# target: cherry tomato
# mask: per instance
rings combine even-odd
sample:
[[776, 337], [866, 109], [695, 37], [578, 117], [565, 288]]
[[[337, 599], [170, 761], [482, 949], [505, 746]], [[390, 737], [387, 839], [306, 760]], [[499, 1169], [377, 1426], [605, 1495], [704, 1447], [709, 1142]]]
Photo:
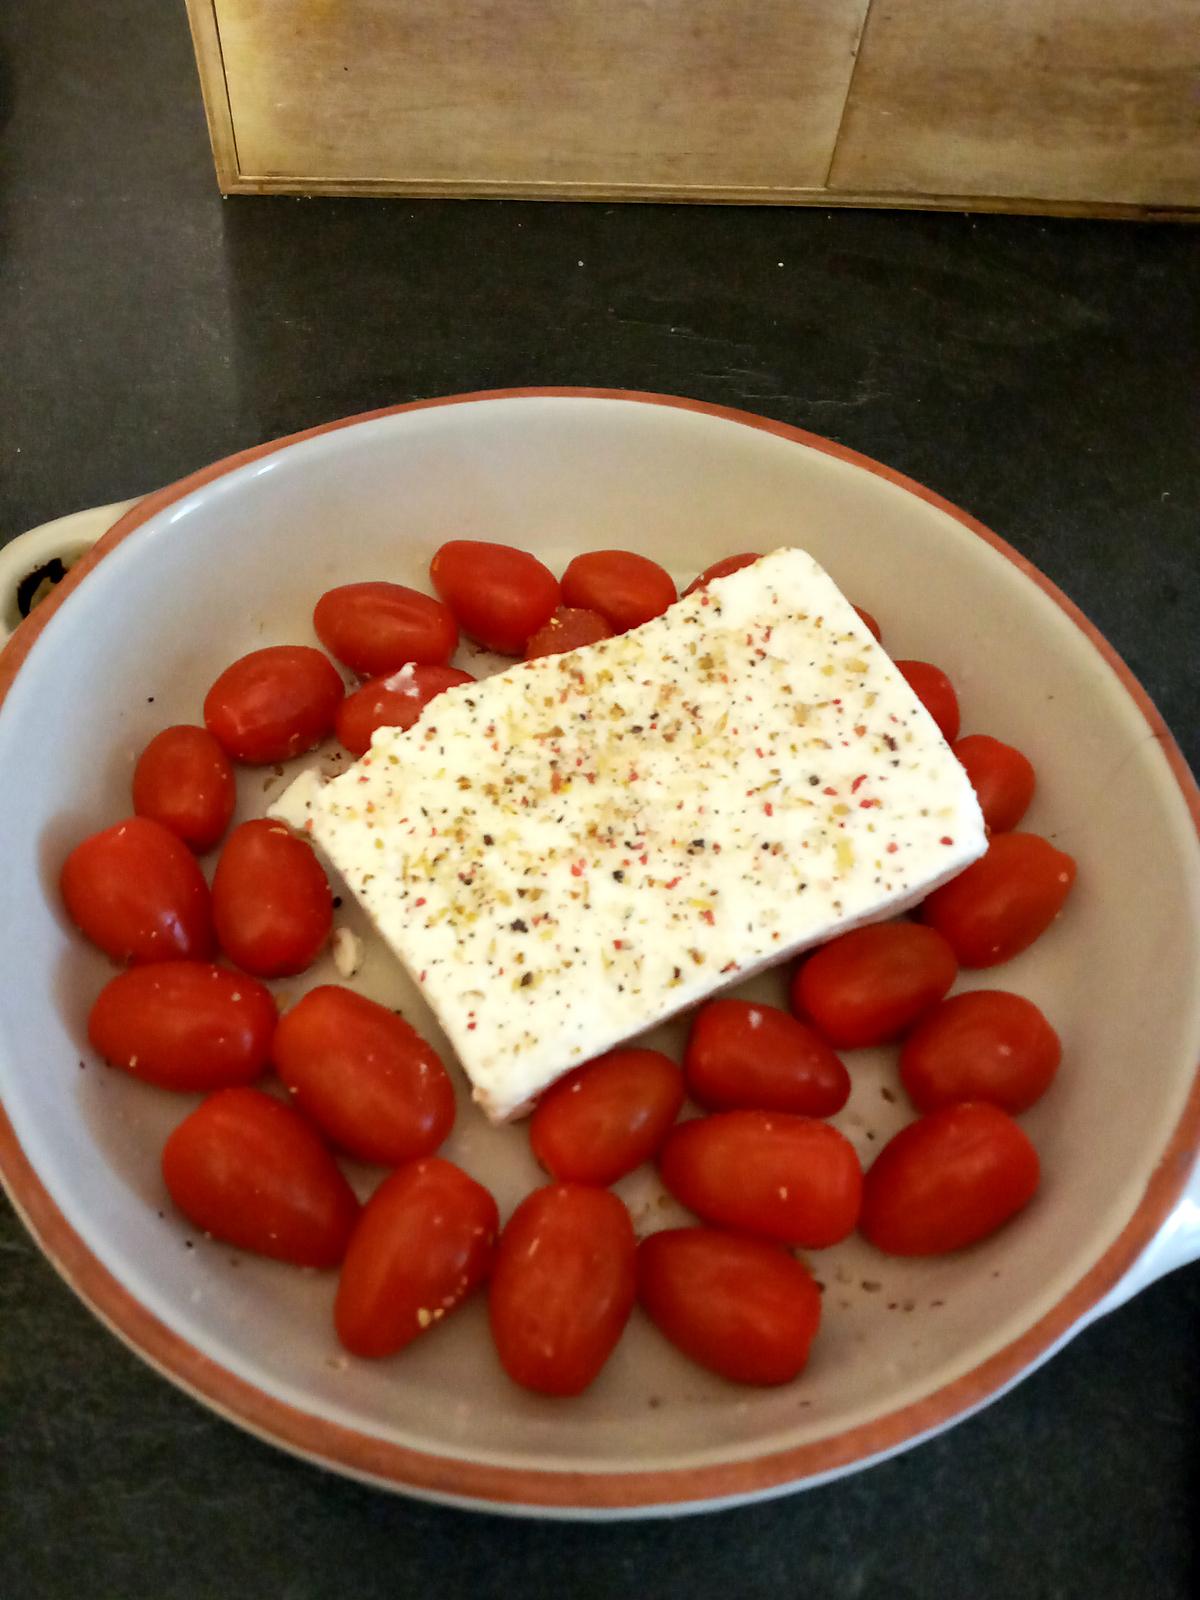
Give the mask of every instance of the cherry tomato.
[[900, 1054], [900, 1076], [914, 1105], [923, 1113], [960, 1101], [987, 1101], [1014, 1115], [1028, 1109], [1048, 1088], [1061, 1061], [1061, 1043], [1055, 1031], [1036, 1004], [1019, 995], [999, 990], [981, 990], [950, 997], [925, 1016], [905, 1041]]
[[637, 1255], [639, 1301], [661, 1332], [693, 1361], [731, 1381], [759, 1385], [788, 1383], [804, 1369], [821, 1317], [821, 1295], [809, 1270], [779, 1245], [737, 1234], [699, 1227], [664, 1230], [642, 1240]]
[[326, 592], [316, 604], [313, 620], [315, 632], [328, 652], [361, 678], [387, 675], [409, 662], [441, 665], [448, 662], [458, 643], [458, 628], [450, 609], [441, 602], [410, 587], [387, 581], [349, 583]]
[[966, 771], [978, 799], [985, 823], [992, 833], [1010, 832], [1020, 822], [1033, 798], [1036, 781], [1034, 767], [1020, 751], [988, 735], [974, 734], [959, 740], [953, 747], [953, 752]]
[[393, 1166], [433, 1153], [449, 1133], [456, 1112], [453, 1087], [438, 1054], [400, 1015], [340, 985], [321, 985], [308, 993], [278, 1021], [271, 1054], [280, 1078], [295, 1097], [295, 1103], [336, 1147], [363, 1161]]
[[140, 756], [133, 775], [132, 796], [135, 813], [162, 823], [198, 853], [208, 851], [220, 840], [229, 824], [236, 802], [236, 786], [233, 771], [221, 744], [205, 729], [184, 724], [166, 728], [152, 739]]
[[719, 999], [704, 1006], [695, 1014], [683, 1061], [689, 1094], [699, 1105], [711, 1110], [748, 1109], [775, 1110], [817, 1117], [831, 1116], [843, 1107], [850, 1095], [850, 1074], [828, 1043], [812, 1029], [776, 1007], [733, 999]]
[[874, 616], [863, 608], [855, 606], [854, 609], [862, 622], [878, 643], [881, 641], [882, 636], [880, 627]]
[[346, 696], [338, 707], [335, 728], [338, 739], [355, 756], [362, 756], [369, 748], [373, 734], [380, 727], [409, 728], [416, 722], [425, 706], [445, 689], [476, 681], [471, 675], [448, 666], [408, 663], [388, 677], [374, 678]]
[[656, 1050], [628, 1048], [615, 1050], [574, 1070], [554, 1085], [539, 1102], [530, 1123], [531, 1146], [537, 1160], [555, 1179], [607, 1186], [653, 1157], [682, 1106], [684, 1095], [683, 1075], [676, 1064]]
[[1017, 832], [993, 835], [985, 855], [928, 897], [921, 908], [925, 922], [945, 936], [962, 966], [973, 968], [989, 967], [1007, 961], [1031, 945], [1058, 915], [1076, 878], [1076, 861], [1038, 835]]
[[559, 583], [548, 569], [530, 553], [503, 544], [469, 540], [453, 540], [441, 546], [431, 562], [430, 575], [436, 590], [451, 610], [463, 631], [488, 649], [507, 655], [522, 655], [526, 641], [547, 622], [562, 599]]
[[960, 725], [960, 712], [956, 693], [948, 677], [941, 669], [927, 662], [912, 660], [896, 660], [895, 665], [936, 723], [945, 740], [952, 745], [957, 738]]
[[600, 613], [617, 633], [621, 633], [659, 616], [678, 598], [675, 584], [667, 572], [655, 562], [635, 552], [619, 550], [601, 550], [579, 555], [570, 562], [563, 576], [562, 587], [564, 601], [568, 606], [588, 609]]
[[439, 1158], [410, 1162], [386, 1178], [367, 1203], [352, 1234], [341, 1273], [334, 1310], [335, 1327], [341, 1343], [356, 1356], [378, 1358], [394, 1354], [449, 1315], [489, 1275], [499, 1226], [496, 1203], [488, 1191], [457, 1167]]
[[752, 565], [762, 557], [756, 552], [748, 552], [722, 558], [700, 573], [683, 592], [685, 597], [708, 587], [710, 583]]
[[1007, 1113], [990, 1104], [964, 1103], [941, 1108], [902, 1129], [883, 1149], [866, 1174], [860, 1230], [871, 1243], [890, 1254], [908, 1256], [939, 1254], [963, 1248], [989, 1235], [1026, 1205], [1038, 1188], [1040, 1169], [1037, 1153], [1024, 1133]]
[[236, 1247], [302, 1266], [332, 1267], [341, 1260], [359, 1211], [357, 1200], [329, 1151], [297, 1112], [257, 1089], [233, 1086], [209, 1096], [169, 1136], [162, 1154], [162, 1172], [173, 1201], [195, 1226]]
[[587, 646], [612, 636], [612, 630], [605, 618], [596, 611], [560, 606], [549, 620], [527, 640], [524, 653], [525, 659], [530, 660]]
[[859, 1212], [862, 1178], [858, 1156], [842, 1134], [825, 1122], [779, 1112], [735, 1110], [683, 1122], [670, 1131], [660, 1153], [659, 1166], [665, 1184], [680, 1202], [707, 1222], [811, 1249], [833, 1245], [853, 1231]]
[[859, 1048], [897, 1039], [946, 994], [956, 977], [957, 965], [951, 945], [931, 928], [899, 920], [856, 929], [829, 942], [803, 961], [792, 978], [790, 994], [793, 1010], [811, 1020], [836, 1048]]
[[332, 924], [332, 897], [326, 877], [310, 845], [279, 822], [260, 818], [242, 824], [231, 833], [219, 857], [212, 885], [213, 920], [220, 946], [238, 966], [261, 977], [289, 976], [304, 971], [314, 960], [328, 939]]
[[68, 914], [83, 934], [117, 962], [145, 963], [179, 959], [207, 959], [213, 952], [212, 916], [208, 886], [192, 854], [175, 833], [150, 818], [132, 817], [85, 839], [68, 856], [61, 873], [61, 890]]
[[231, 664], [212, 685], [204, 701], [204, 724], [233, 759], [250, 764], [279, 763], [312, 749], [333, 731], [336, 713], [345, 693], [341, 678], [327, 656], [309, 646], [275, 646], [254, 651]]
[[513, 1381], [537, 1392], [555, 1396], [577, 1395], [595, 1379], [617, 1342], [633, 1307], [636, 1286], [635, 1237], [627, 1210], [610, 1190], [565, 1183], [537, 1189], [520, 1204], [503, 1230], [493, 1272], [489, 1300], [491, 1332], [502, 1366]]
[[272, 995], [252, 977], [202, 962], [170, 961], [130, 970], [113, 978], [99, 994], [88, 1019], [88, 1037], [105, 1061], [147, 1082], [179, 1091], [211, 1090], [254, 1081], [265, 1069], [278, 1014]]

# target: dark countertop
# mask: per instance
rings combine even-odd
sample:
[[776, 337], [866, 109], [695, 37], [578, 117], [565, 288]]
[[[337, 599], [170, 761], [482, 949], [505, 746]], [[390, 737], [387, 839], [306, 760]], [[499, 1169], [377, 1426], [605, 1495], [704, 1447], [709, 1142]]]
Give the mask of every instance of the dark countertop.
[[[182, 7], [155, 0], [45, 0], [0, 12], [0, 271], [0, 539], [67, 511], [149, 490], [233, 449], [343, 414], [421, 396], [534, 382], [658, 389], [746, 407], [820, 431], [903, 470], [971, 510], [1040, 564], [1102, 627], [1158, 701], [1194, 765], [1200, 760], [1197, 647], [1200, 630], [1200, 480], [1196, 455], [1197, 233], [1114, 224], [871, 213], [504, 204], [220, 199], [215, 191]], [[937, 1441], [855, 1478], [773, 1504], [678, 1522], [587, 1528], [474, 1517], [400, 1500], [321, 1474], [241, 1434], [169, 1387], [111, 1338], [59, 1283], [6, 1207], [0, 1220], [0, 1594], [7, 1600], [115, 1597], [489, 1595], [765, 1595], [1058, 1597], [1168, 1600], [1194, 1593], [1200, 1389], [1200, 1267], [1180, 1271], [1092, 1329], [1005, 1399]]]

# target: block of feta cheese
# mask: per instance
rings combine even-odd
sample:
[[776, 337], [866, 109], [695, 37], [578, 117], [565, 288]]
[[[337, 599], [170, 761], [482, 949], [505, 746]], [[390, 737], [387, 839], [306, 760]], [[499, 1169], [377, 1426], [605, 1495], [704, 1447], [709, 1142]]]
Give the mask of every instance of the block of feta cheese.
[[900, 913], [983, 853], [985, 830], [972, 787], [931, 718], [827, 574], [801, 549], [782, 549], [676, 603], [662, 616], [616, 639], [527, 663], [438, 695], [410, 730], [380, 729], [363, 759], [330, 782], [306, 772], [281, 796], [271, 813], [308, 833], [343, 878], [425, 995], [456, 1051], [485, 1113], [496, 1122], [521, 1114], [560, 1074], [754, 972], [861, 924]]

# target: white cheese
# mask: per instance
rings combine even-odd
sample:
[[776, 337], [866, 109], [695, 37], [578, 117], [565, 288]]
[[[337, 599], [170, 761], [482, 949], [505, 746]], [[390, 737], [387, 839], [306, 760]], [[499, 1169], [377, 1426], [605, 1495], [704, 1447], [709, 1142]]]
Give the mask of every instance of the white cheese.
[[327, 785], [305, 773], [271, 811], [308, 832], [334, 864], [438, 1015], [489, 1118], [499, 1121], [520, 1113], [561, 1073], [763, 967], [863, 923], [895, 915], [977, 858], [986, 847], [983, 823], [971, 785], [926, 711], [828, 576], [804, 551], [785, 548], [677, 603], [663, 616], [625, 635], [448, 690], [431, 702], [411, 730], [379, 729], [366, 756]]
[[355, 976], [361, 967], [364, 955], [363, 941], [349, 927], [339, 926], [333, 930], [331, 941], [331, 949], [334, 966], [340, 977], [347, 980]]

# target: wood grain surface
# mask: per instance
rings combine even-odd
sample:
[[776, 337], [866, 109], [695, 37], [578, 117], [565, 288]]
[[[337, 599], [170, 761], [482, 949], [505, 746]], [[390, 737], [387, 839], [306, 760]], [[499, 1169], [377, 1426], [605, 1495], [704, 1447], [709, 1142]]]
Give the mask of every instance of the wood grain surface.
[[1021, 211], [1139, 218], [1195, 215], [1200, 205], [1200, 0], [603, 0], [187, 0], [220, 185], [225, 192], [660, 200]]
[[1200, 205], [1200, 0], [874, 0], [829, 181], [843, 191], [886, 190], [922, 194], [947, 193], [1183, 207]]

